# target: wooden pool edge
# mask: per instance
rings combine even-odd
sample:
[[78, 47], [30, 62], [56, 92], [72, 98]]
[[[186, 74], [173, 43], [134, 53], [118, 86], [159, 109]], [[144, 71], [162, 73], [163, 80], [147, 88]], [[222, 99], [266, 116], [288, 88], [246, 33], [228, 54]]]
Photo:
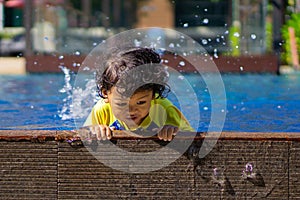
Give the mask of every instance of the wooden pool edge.
[[[300, 132], [231, 132], [225, 131], [220, 133], [216, 132], [207, 133], [201, 132], [192, 132], [194, 133], [182, 132], [175, 136], [179, 139], [189, 139], [194, 138], [194, 140], [212, 139], [225, 140], [245, 140], [262, 141], [266, 140], [279, 141], [300, 141]], [[22, 140], [33, 141], [61, 141], [73, 137], [77, 135], [78, 131], [74, 130], [0, 130], [0, 140], [11, 141], [18, 141]], [[158, 140], [157, 136], [154, 136], [143, 138], [131, 136], [125, 134], [121, 134], [113, 137], [112, 139], [127, 139], [125, 140], [132, 139]]]
[[[0, 187], [0, 199], [114, 199], [206, 199], [245, 199], [245, 198], [281, 200], [286, 199], [298, 199], [300, 192], [299, 182], [300, 178], [300, 161], [299, 157], [300, 147], [300, 134], [289, 132], [233, 132], [211, 133], [179, 133], [176, 137], [183, 140], [189, 139], [193, 136], [194, 141], [185, 141], [176, 144], [188, 145], [188, 149], [179, 154], [174, 151], [166, 151], [148, 156], [149, 152], [155, 152], [166, 147], [164, 142], [152, 141], [159, 139], [153, 136], [143, 139], [127, 135], [119, 135], [113, 138], [117, 140], [116, 147], [127, 151], [126, 155], [121, 155], [114, 149], [108, 148], [110, 144], [104, 142], [100, 145], [72, 145], [68, 139], [77, 136], [79, 130], [0, 130], [0, 172], [1, 176]], [[218, 139], [216, 143], [205, 143], [203, 139]], [[182, 149], [169, 145], [176, 150]], [[160, 167], [153, 171], [155, 165]], [[130, 152], [135, 152], [133, 157]], [[141, 168], [143, 173], [138, 173]]]

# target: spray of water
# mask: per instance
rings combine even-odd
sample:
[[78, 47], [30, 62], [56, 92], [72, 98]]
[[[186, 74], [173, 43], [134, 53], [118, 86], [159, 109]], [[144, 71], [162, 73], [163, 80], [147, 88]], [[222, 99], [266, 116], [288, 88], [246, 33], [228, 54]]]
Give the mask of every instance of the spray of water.
[[[90, 111], [90, 105], [94, 104], [98, 99], [97, 98], [97, 94], [95, 88], [96, 84], [94, 79], [88, 79], [85, 84], [83, 88], [79, 87], [74, 88], [71, 83], [72, 79], [71, 81], [70, 69], [67, 68], [63, 66], [59, 66], [60, 70], [61, 69], [64, 74], [64, 86], [58, 91], [61, 93], [65, 94], [65, 98], [63, 99], [63, 103], [62, 107], [58, 110], [58, 116], [63, 120], [75, 119], [80, 120], [80, 119], [84, 120]], [[76, 99], [71, 97], [76, 96]], [[93, 92], [91, 94], [91, 91], [95, 91]]]

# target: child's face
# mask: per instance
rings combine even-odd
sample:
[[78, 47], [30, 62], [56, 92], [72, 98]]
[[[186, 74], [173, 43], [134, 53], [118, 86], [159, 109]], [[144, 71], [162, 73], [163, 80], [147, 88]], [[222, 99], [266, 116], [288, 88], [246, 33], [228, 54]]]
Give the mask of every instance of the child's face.
[[112, 87], [107, 93], [107, 97], [108, 103], [110, 103], [113, 113], [117, 119], [118, 119], [126, 123], [126, 125], [130, 128], [135, 128], [141, 124], [144, 119], [148, 116], [151, 105], [151, 101], [153, 98], [153, 92], [154, 91], [150, 90], [139, 91], [135, 93], [129, 98], [123, 96], [119, 93], [117, 91], [115, 87]]

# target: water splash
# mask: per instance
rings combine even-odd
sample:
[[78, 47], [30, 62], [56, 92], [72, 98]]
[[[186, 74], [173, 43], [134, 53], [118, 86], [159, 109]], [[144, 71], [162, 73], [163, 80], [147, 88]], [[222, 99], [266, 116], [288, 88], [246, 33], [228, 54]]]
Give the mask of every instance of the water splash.
[[263, 178], [261, 174], [257, 172], [255, 172], [254, 168], [254, 164], [250, 162], [245, 165], [245, 168], [242, 173], [242, 177], [243, 179], [248, 181], [252, 183], [254, 186], [265, 187], [265, 183]]
[[233, 196], [235, 195], [235, 192], [227, 176], [225, 176], [224, 171], [225, 173], [225, 168], [219, 168], [215, 167], [217, 168], [213, 168], [212, 177], [211, 175], [212, 181], [212, 183], [217, 185], [220, 190], [220, 196], [222, 200], [225, 193], [229, 194]]
[[218, 52], [216, 48], [214, 50], [214, 55], [213, 53], [214, 58], [218, 58], [219, 56], [218, 57]]
[[66, 120], [71, 118], [69, 114], [70, 110], [69, 107], [71, 106], [72, 98], [72, 87], [70, 81], [71, 81], [70, 70], [67, 68], [63, 66], [59, 66], [59, 67], [63, 72], [65, 76], [64, 77], [64, 86], [58, 91], [61, 93], [65, 93], [66, 95], [66, 96], [63, 100], [64, 103], [63, 104], [62, 108], [58, 112], [59, 117], [63, 120]]
[[82, 88], [80, 87], [74, 88], [71, 84], [71, 78], [70, 69], [67, 68], [63, 66], [59, 66], [59, 67], [63, 72], [65, 76], [64, 77], [64, 84], [63, 88], [60, 89], [59, 92], [65, 94], [66, 97], [63, 99], [63, 103], [62, 107], [58, 110], [58, 115], [62, 120], [79, 119], [85, 120], [87, 117], [92, 107], [98, 99], [97, 97], [97, 93], [95, 89], [96, 85], [94, 79], [88, 80], [88, 78], [85, 84]]

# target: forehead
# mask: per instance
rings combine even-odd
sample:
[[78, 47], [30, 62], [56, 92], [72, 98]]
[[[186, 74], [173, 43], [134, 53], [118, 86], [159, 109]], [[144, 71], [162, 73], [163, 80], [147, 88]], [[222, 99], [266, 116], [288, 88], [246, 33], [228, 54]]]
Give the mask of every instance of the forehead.
[[116, 100], [127, 100], [131, 99], [148, 98], [146, 97], [152, 98], [153, 94], [153, 91], [149, 89], [150, 90], [139, 90], [135, 91], [132, 95], [128, 94], [124, 95], [123, 93], [118, 92], [118, 88], [114, 87], [112, 87], [110, 91], [110, 93], [114, 96], [112, 97]]

